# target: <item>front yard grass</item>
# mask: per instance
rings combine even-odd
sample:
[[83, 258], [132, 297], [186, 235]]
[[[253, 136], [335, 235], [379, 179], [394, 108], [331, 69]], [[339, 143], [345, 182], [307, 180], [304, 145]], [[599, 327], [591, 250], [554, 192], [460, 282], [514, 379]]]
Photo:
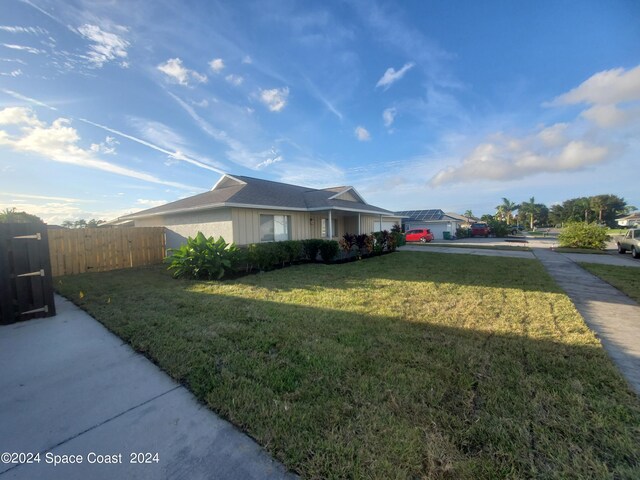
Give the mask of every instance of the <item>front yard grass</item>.
[[618, 289], [640, 304], [640, 268], [635, 267], [617, 266], [605, 265], [589, 263], [579, 263], [579, 265], [602, 279], [606, 282]]
[[439, 253], [402, 252], [343, 265], [307, 264], [226, 282], [175, 280], [161, 267], [63, 277], [56, 282], [58, 290], [83, 308], [189, 388], [206, 405], [248, 433], [284, 464], [305, 478], [638, 478], [640, 467], [640, 400], [632, 393], [574, 307], [536, 260], [488, 257], [465, 258]]

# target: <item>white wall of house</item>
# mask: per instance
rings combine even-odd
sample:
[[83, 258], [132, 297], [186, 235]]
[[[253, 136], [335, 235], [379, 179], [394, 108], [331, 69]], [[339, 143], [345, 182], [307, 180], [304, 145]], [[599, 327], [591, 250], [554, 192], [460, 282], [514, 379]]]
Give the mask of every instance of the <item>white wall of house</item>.
[[382, 221], [382, 225], [380, 225], [380, 221], [379, 220], [374, 222], [374, 231], [381, 231], [385, 230], [390, 231], [398, 222], [394, 221], [384, 220]]
[[416, 222], [408, 221], [405, 225], [405, 230], [408, 230], [418, 228], [425, 228], [429, 229], [434, 236], [434, 240], [442, 240], [444, 237], [444, 232], [446, 231], [450, 232], [451, 235], [455, 235], [456, 230], [457, 226], [461, 223], [454, 220], [449, 221], [431, 221], [433, 222], [415, 221]]
[[167, 248], [176, 248], [185, 243], [188, 237], [195, 237], [198, 232], [202, 232], [206, 237], [213, 236], [217, 238], [221, 236], [228, 242], [233, 241], [233, 234], [231, 214], [230, 208], [189, 213], [185, 213], [150, 217], [135, 220], [135, 227], [160, 226], [166, 226], [166, 240]]

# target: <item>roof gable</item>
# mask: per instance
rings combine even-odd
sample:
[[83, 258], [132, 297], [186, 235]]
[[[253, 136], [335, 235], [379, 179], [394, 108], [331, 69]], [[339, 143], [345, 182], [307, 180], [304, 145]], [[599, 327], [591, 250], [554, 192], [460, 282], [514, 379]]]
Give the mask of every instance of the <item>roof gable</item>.
[[210, 191], [163, 205], [122, 217], [122, 219], [128, 219], [158, 215], [178, 214], [189, 211], [202, 210], [226, 207], [261, 208], [307, 211], [318, 211], [332, 209], [355, 211], [385, 215], [393, 214], [392, 212], [367, 204], [353, 187], [333, 187], [329, 189], [320, 190], [307, 187], [242, 176], [233, 176], [225, 174], [216, 183]]

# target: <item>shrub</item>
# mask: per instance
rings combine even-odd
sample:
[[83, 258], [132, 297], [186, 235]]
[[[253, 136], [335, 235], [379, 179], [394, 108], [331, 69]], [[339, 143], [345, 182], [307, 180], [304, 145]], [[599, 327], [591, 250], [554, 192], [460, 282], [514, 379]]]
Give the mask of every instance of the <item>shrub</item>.
[[322, 260], [326, 263], [330, 263], [334, 259], [338, 253], [339, 249], [339, 245], [337, 241], [331, 240], [324, 240], [320, 245], [319, 249]]
[[559, 242], [561, 247], [596, 249], [601, 250], [605, 248], [606, 242], [608, 238], [606, 228], [602, 227], [595, 223], [574, 222], [566, 225], [559, 236]]
[[395, 240], [395, 246], [398, 247], [406, 245], [406, 239], [405, 235], [401, 232], [393, 231], [392, 229], [391, 235]]
[[349, 256], [353, 247], [356, 245], [356, 235], [348, 233], [345, 233], [339, 243], [340, 247], [345, 253], [346, 256]]
[[471, 236], [471, 232], [470, 228], [457, 227], [456, 229], [456, 233], [455, 234], [458, 239], [464, 238], [468, 238]]
[[508, 236], [512, 228], [508, 226], [506, 222], [498, 220], [493, 219], [488, 221], [488, 225], [492, 234], [496, 237], [501, 238]]
[[220, 279], [228, 272], [233, 271], [238, 264], [241, 258], [239, 250], [234, 244], [227, 244], [221, 236], [216, 240], [212, 237], [206, 238], [202, 232], [198, 232], [195, 238], [189, 237], [186, 244], [176, 249], [169, 249], [171, 255], [164, 260], [169, 264], [168, 270], [173, 270], [174, 278], [185, 277], [200, 279]]
[[311, 261], [315, 261], [317, 257], [319, 252], [320, 246], [324, 240], [318, 239], [308, 239], [302, 241], [303, 251], [306, 258]]
[[290, 263], [296, 262], [302, 260], [304, 256], [302, 242], [294, 240], [290, 240], [281, 242], [283, 247], [286, 254], [286, 262], [292, 264]]

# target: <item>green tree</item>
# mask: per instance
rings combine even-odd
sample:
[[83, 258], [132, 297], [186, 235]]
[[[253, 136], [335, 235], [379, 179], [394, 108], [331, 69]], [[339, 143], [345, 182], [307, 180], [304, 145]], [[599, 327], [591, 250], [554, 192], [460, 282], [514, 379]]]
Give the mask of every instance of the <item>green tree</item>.
[[17, 211], [15, 207], [11, 208], [5, 208], [0, 214], [0, 223], [45, 223], [42, 219], [35, 215], [33, 215], [23, 211]]
[[534, 222], [538, 212], [535, 201], [535, 197], [531, 197], [528, 202], [523, 202], [519, 209], [519, 213], [523, 214], [529, 222], [530, 226], [530, 230], [534, 230]]
[[467, 223], [471, 223], [471, 222], [474, 217], [473, 212], [469, 209], [464, 212], [464, 216], [466, 217], [467, 221]]
[[504, 197], [502, 199], [502, 204], [497, 206], [496, 209], [500, 212], [503, 217], [501, 219], [506, 221], [507, 225], [510, 225], [512, 220], [514, 216], [513, 212], [519, 209], [521, 205], [517, 205], [517, 204]]

